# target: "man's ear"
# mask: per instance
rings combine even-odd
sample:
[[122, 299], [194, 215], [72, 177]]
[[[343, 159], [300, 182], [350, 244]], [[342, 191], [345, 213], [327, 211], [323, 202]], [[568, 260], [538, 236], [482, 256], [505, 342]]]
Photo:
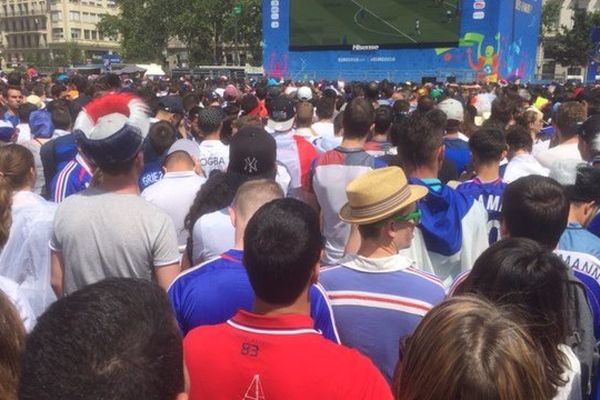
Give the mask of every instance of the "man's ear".
[[[319, 279], [320, 271], [320, 261], [317, 261], [314, 266], [313, 269], [310, 282], [311, 284], [315, 284], [318, 283]], [[321, 251], [321, 255], [320, 260], [323, 255], [323, 251]]]
[[505, 222], [503, 218], [501, 221], [500, 230], [500, 236], [502, 239], [510, 237], [510, 234], [507, 227]]
[[235, 228], [236, 226], [237, 220], [237, 216], [235, 211], [233, 207], [228, 207], [228, 212], [232, 226]]

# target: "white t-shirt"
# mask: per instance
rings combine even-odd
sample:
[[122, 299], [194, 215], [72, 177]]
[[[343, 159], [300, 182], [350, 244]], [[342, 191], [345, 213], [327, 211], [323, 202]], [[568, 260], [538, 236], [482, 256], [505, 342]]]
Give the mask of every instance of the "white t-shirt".
[[536, 158], [543, 167], [550, 169], [554, 163], [558, 160], [574, 159], [575, 160], [582, 160], [582, 158], [578, 148], [578, 143], [577, 142], [573, 143], [568, 143], [559, 145], [542, 152], [535, 156]]
[[215, 212], [204, 215], [195, 222], [193, 229], [192, 265], [197, 265], [202, 262], [219, 256], [226, 251], [233, 248], [235, 240], [235, 230], [233, 226], [227, 208]]
[[562, 344], [557, 347], [566, 355], [569, 365], [566, 371], [563, 373], [561, 378], [568, 382], [563, 386], [558, 388], [558, 392], [553, 400], [582, 400], [581, 385], [581, 366], [577, 357], [569, 346]]
[[31, 134], [31, 132], [30, 127], [28, 123], [20, 123], [17, 127], [19, 131], [17, 141], [18, 144], [21, 144], [27, 142], [32, 139]]
[[146, 188], [141, 194], [143, 198], [166, 212], [172, 218], [177, 234], [179, 247], [181, 252], [184, 250], [187, 242], [188, 234], [184, 227], [184, 221], [195, 198], [197, 193], [206, 180], [204, 177], [200, 177], [193, 171], [183, 171], [181, 172], [169, 172], [165, 174], [161, 180]]
[[334, 127], [334, 126], [333, 122], [325, 121], [320, 121], [318, 122], [317, 122], [312, 125], [312, 129], [317, 133], [317, 136], [332, 140], [333, 139], [335, 138]]
[[522, 177], [534, 175], [548, 176], [549, 170], [540, 164], [532, 154], [520, 154], [513, 157], [509, 162], [506, 168], [503, 180], [508, 183], [512, 182]]
[[219, 140], [205, 140], [200, 143], [200, 163], [205, 176], [208, 178], [213, 170], [219, 170], [225, 172], [228, 166], [229, 160], [229, 146], [225, 145]]

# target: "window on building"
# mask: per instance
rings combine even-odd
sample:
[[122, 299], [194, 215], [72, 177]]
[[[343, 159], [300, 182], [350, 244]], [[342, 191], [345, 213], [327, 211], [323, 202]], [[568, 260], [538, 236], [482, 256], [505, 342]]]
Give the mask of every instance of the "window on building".
[[97, 32], [96, 30], [92, 30], [91, 32], [91, 36], [92, 40], [97, 40]]
[[79, 11], [70, 11], [69, 16], [71, 21], [77, 21], [77, 22], [81, 20], [81, 15]]
[[72, 28], [71, 31], [71, 39], [80, 39], [81, 37], [81, 29], [77, 28]]
[[60, 11], [52, 11], [51, 16], [51, 21], [54, 22], [62, 21], [62, 12]]
[[55, 40], [60, 40], [64, 38], [63, 29], [61, 28], [53, 28], [52, 31], [52, 39]]
[[84, 39], [86, 40], [90, 40], [91, 36], [90, 34], [90, 30], [86, 30], [88, 29], [84, 30]]

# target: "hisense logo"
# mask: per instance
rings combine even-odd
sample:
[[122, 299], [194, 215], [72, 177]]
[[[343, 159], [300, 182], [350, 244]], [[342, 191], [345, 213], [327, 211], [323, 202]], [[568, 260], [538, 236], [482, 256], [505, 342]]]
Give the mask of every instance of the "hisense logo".
[[353, 51], [375, 51], [379, 50], [379, 46], [377, 45], [353, 45], [352, 48]]

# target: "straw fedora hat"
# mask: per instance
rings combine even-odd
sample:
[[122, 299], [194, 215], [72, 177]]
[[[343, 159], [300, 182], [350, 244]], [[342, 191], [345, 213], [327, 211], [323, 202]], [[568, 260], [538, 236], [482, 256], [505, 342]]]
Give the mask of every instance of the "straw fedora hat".
[[420, 185], [410, 185], [402, 169], [398, 167], [389, 167], [374, 170], [359, 176], [347, 186], [346, 191], [348, 202], [340, 209], [339, 216], [342, 221], [353, 224], [364, 225], [380, 221], [393, 216], [400, 210], [422, 198], [428, 193], [428, 189]]

